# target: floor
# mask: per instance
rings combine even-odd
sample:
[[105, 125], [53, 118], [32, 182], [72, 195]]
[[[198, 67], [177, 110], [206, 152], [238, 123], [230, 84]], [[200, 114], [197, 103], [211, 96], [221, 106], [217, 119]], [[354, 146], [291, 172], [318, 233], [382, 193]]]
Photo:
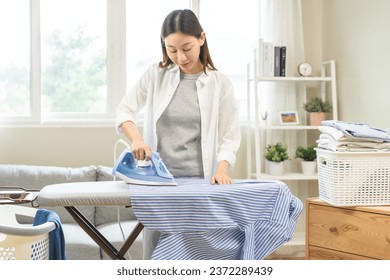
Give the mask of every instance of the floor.
[[265, 259], [270, 260], [304, 260], [305, 258], [305, 246], [303, 245], [293, 245], [295, 246], [287, 245], [283, 245]]

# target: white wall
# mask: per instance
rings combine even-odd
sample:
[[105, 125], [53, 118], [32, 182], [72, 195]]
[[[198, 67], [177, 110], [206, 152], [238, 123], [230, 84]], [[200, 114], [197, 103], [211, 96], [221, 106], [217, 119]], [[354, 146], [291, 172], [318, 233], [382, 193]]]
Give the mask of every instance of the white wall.
[[323, 36], [323, 59], [335, 59], [337, 63], [338, 86], [340, 110], [339, 114], [341, 120], [353, 122], [364, 122], [373, 126], [385, 128], [390, 128], [389, 110], [390, 106], [390, 53], [388, 49], [390, 45], [390, 35], [389, 31], [390, 21], [390, 0], [323, 0], [324, 15]]
[[113, 162], [113, 150], [114, 144], [119, 138], [113, 127], [74, 128], [68, 127], [16, 127], [12, 128], [4, 127], [0, 129], [0, 163], [13, 164], [47, 165], [68, 166], [74, 167], [90, 165], [107, 165], [112, 166]]
[[303, 17], [306, 60], [312, 63], [318, 74], [321, 61], [334, 59], [337, 64], [339, 119], [351, 122], [363, 122], [373, 126], [384, 128], [390, 128], [390, 118], [386, 115], [390, 102], [390, 83], [387, 82], [390, 76], [390, 52], [386, 51], [390, 43], [390, 36], [388, 30], [390, 23], [388, 12], [390, 8], [390, 0], [302, 0], [303, 6]]
[[320, 75], [320, 68], [323, 61], [322, 53], [323, 41], [323, 15], [322, 0], [302, 0], [302, 19], [304, 38], [304, 42], [305, 60], [310, 63], [313, 67], [313, 75], [318, 76]]
[[[354, 122], [363, 122], [380, 127], [390, 127], [390, 119], [386, 113], [390, 103], [390, 69], [390, 52], [386, 49], [390, 44], [390, 35], [387, 29], [390, 25], [390, 18], [387, 14], [390, 9], [390, 0], [302, 0], [305, 43], [306, 60], [312, 63], [318, 74], [320, 63], [324, 60], [335, 59], [337, 63], [337, 68], [339, 99], [339, 115], [342, 120]], [[113, 161], [113, 145], [119, 137], [113, 127], [72, 128], [66, 127], [12, 128], [0, 127], [0, 163], [69, 166], [97, 165], [101, 164], [111, 166]], [[232, 175], [236, 178], [246, 178], [246, 145], [245, 127], [242, 127], [243, 134], [242, 145], [239, 152], [236, 167]]]

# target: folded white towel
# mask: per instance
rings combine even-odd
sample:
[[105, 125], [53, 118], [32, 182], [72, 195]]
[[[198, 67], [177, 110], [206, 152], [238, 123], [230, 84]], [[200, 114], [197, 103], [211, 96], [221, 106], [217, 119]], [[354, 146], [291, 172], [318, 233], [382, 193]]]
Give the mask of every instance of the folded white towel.
[[341, 151], [347, 152], [345, 151], [356, 152], [390, 152], [390, 147], [385, 147], [377, 148], [355, 145], [355, 143], [344, 144], [334, 143], [325, 143], [317, 142], [318, 144], [318, 148], [327, 149], [327, 150], [336, 151], [343, 152]]
[[334, 139], [338, 141], [347, 141], [348, 139], [348, 137], [341, 131], [336, 128], [328, 126], [320, 126], [319, 128], [320, 132], [324, 133], [325, 134], [329, 135]]
[[327, 149], [333, 151], [348, 151], [361, 152], [390, 151], [390, 142], [384, 142], [362, 141], [339, 141], [335, 140], [332, 136], [328, 134], [322, 133], [319, 138], [316, 142], [317, 142], [319, 148]]
[[390, 142], [383, 142], [363, 141], [338, 141], [334, 139], [334, 138], [327, 134], [321, 134], [319, 138], [316, 142], [319, 144], [324, 145], [330, 144], [336, 147], [344, 147], [365, 148], [376, 149], [381, 150], [386, 149], [390, 149]]

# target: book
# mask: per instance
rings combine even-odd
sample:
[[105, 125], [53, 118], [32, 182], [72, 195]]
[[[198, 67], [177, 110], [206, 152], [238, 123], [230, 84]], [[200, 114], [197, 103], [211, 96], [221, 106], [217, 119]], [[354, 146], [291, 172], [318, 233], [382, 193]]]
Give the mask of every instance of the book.
[[270, 77], [274, 76], [274, 44], [271, 42], [264, 42], [263, 45], [263, 49], [264, 53], [263, 58], [264, 56], [263, 69], [263, 76]]
[[274, 46], [274, 76], [277, 77], [281, 76], [281, 51], [280, 53], [281, 47], [279, 46]]
[[280, 51], [280, 76], [281, 76], [285, 77], [286, 75], [286, 46], [281, 46]]

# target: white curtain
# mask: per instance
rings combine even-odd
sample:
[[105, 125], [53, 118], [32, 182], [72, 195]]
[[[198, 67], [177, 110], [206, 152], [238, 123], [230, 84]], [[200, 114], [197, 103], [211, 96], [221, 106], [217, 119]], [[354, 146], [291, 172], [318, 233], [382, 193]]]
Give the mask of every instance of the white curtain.
[[260, 0], [260, 8], [261, 12], [260, 25], [260, 36], [266, 41], [272, 42], [276, 45], [283, 45], [287, 46], [287, 53], [288, 57], [287, 66], [287, 74], [291, 75], [295, 75], [297, 65], [304, 60], [303, 28], [302, 23], [301, 0]]
[[[260, 0], [260, 36], [265, 41], [273, 42], [275, 46], [286, 46], [286, 76], [297, 76], [297, 68], [298, 64], [304, 61], [304, 51], [301, 6], [301, 0]], [[280, 123], [278, 111], [297, 111], [300, 124], [306, 125], [305, 113], [303, 109], [303, 104], [305, 101], [305, 88], [302, 83], [288, 82], [264, 82], [259, 84], [261, 94], [259, 107], [263, 114], [266, 110], [268, 114], [267, 125], [279, 125]], [[273, 144], [277, 142], [281, 142], [287, 146], [291, 160], [291, 164], [285, 164], [286, 168], [286, 172], [298, 172], [299, 164], [294, 164], [295, 150], [298, 145], [306, 145], [306, 134], [304, 130], [296, 131], [289, 130], [285, 132], [281, 130], [267, 130], [267, 134], [263, 143]]]
[[[267, 41], [274, 42], [275, 45], [285, 45], [287, 49], [286, 62], [286, 76], [298, 76], [297, 69], [298, 64], [305, 60], [304, 51], [302, 19], [301, 0], [259, 0], [261, 6], [260, 10], [262, 14], [260, 25], [260, 37]], [[269, 112], [269, 120], [267, 120], [267, 125], [276, 125], [280, 124], [278, 113], [280, 111], [293, 110], [298, 112], [300, 125], [306, 125], [305, 113], [303, 109], [303, 103], [306, 102], [306, 92], [304, 83], [289, 82], [287, 83], [265, 83], [261, 83], [261, 91], [265, 97], [259, 100], [265, 100], [259, 104], [260, 108]], [[267, 135], [261, 135], [263, 143], [272, 143], [281, 142], [288, 147], [290, 159], [285, 164], [285, 172], [301, 172], [299, 159], [295, 159], [295, 151], [297, 146], [302, 145], [307, 145], [307, 135], [306, 130], [265, 130]], [[312, 186], [311, 181], [288, 181], [287, 183], [291, 191], [297, 196], [302, 199], [309, 197], [310, 190]], [[299, 235], [305, 231], [305, 213], [299, 218], [293, 239], [304, 244], [304, 236]], [[299, 248], [297, 250], [296, 254], [300, 254]], [[263, 157], [263, 165], [265, 167], [265, 161]], [[316, 181], [312, 181], [314, 185]]]

